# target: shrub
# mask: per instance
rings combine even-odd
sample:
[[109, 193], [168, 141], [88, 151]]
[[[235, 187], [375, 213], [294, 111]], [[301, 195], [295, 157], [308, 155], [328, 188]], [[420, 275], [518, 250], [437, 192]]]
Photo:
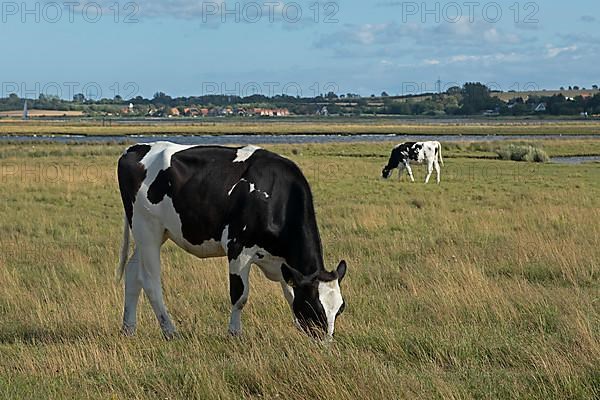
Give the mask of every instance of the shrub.
[[529, 145], [516, 145], [513, 144], [496, 149], [496, 152], [501, 160], [507, 160], [518, 161], [535, 162], [548, 162], [550, 158], [545, 151], [539, 148]]

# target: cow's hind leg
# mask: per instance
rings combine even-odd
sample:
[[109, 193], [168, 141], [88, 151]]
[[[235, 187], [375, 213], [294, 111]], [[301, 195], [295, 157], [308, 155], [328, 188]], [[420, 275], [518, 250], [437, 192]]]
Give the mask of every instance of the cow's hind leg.
[[436, 173], [436, 179], [438, 185], [440, 182], [441, 177], [440, 176], [440, 168], [439, 163], [436, 159], [434, 162], [434, 166]]
[[157, 222], [153, 221], [140, 222], [137, 226], [134, 219], [133, 229], [134, 237], [136, 241], [136, 246], [140, 252], [141, 260], [140, 276], [143, 289], [154, 311], [163, 333], [166, 339], [172, 339], [175, 335], [176, 331], [164, 303], [161, 281], [160, 248], [165, 239], [164, 232], [164, 227]]
[[241, 317], [242, 310], [248, 300], [249, 292], [249, 276], [250, 270], [255, 254], [248, 250], [244, 249], [237, 257], [233, 258], [229, 255], [229, 270], [230, 292], [230, 296], [232, 307], [229, 326], [229, 333], [236, 336], [241, 334], [242, 330]]
[[427, 169], [427, 175], [425, 180], [425, 184], [427, 184], [428, 183], [430, 178], [433, 171], [433, 162], [432, 160], [428, 160]]
[[139, 297], [142, 287], [140, 255], [138, 249], [136, 247], [132, 256], [128, 262], [125, 269], [125, 296], [123, 320], [121, 331], [125, 336], [131, 336], [135, 334], [136, 326], [136, 316]]

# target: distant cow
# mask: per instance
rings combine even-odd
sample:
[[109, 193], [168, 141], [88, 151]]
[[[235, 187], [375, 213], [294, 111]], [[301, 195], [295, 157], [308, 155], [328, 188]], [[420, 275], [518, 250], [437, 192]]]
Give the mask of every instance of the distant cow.
[[428, 183], [434, 167], [435, 168], [437, 177], [437, 183], [440, 184], [440, 169], [438, 161], [443, 165], [443, 161], [441, 151], [441, 144], [436, 141], [427, 141], [425, 142], [408, 142], [396, 145], [393, 149], [388, 164], [382, 169], [382, 177], [386, 179], [392, 175], [393, 169], [398, 168], [399, 172], [399, 178], [401, 178], [404, 168], [408, 171], [411, 181], [414, 182], [414, 178], [412, 172], [409, 162], [412, 161], [419, 163], [427, 161], [428, 172], [424, 183]]
[[[342, 260], [335, 271], [327, 272], [324, 267], [321, 242], [314, 211], [311, 190], [301, 171], [292, 161], [254, 146], [235, 148], [212, 146], [184, 146], [166, 142], [130, 146], [118, 161], [118, 180], [125, 213], [121, 260], [117, 272], [118, 280], [125, 272], [125, 300], [122, 332], [132, 336], [136, 327], [136, 310], [140, 292], [143, 287], [166, 338], [173, 337], [175, 330], [163, 301], [161, 284], [160, 247], [168, 239], [200, 258], [228, 256], [230, 295], [232, 306], [229, 328], [231, 334], [241, 334], [241, 312], [248, 298], [250, 266], [257, 264], [268, 279], [279, 282], [294, 314], [297, 325], [312, 336], [333, 335], [335, 319], [345, 309], [339, 285], [346, 272], [346, 263]], [[135, 241], [135, 252], [127, 264], [130, 228]]]

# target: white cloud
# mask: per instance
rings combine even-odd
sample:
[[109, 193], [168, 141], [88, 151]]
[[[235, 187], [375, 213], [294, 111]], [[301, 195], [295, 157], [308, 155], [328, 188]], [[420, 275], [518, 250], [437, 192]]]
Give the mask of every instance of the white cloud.
[[484, 63], [488, 64], [501, 62], [506, 63], [518, 62], [523, 60], [524, 57], [525, 56], [514, 52], [509, 53], [501, 53], [478, 55], [471, 55], [461, 54], [452, 56], [447, 59], [446, 63], [450, 64], [461, 63]]
[[361, 44], [365, 45], [369, 45], [373, 44], [376, 40], [378, 36], [382, 34], [386, 34], [390, 24], [367, 24], [360, 27], [355, 33], [355, 37], [357, 41]]
[[555, 58], [560, 55], [564, 53], [577, 51], [578, 47], [575, 45], [573, 45], [565, 47], [555, 47], [551, 45], [547, 45], [546, 48], [546, 58]]
[[466, 16], [460, 19], [455, 23], [442, 23], [435, 27], [430, 33], [438, 40], [446, 42], [452, 42], [463, 45], [498, 44], [519, 44], [522, 40], [516, 33], [506, 33], [497, 26], [497, 24], [493, 24], [481, 21], [477, 22], [471, 22]]
[[[522, 44], [526, 41], [514, 32], [505, 32], [498, 26], [485, 22], [471, 22], [466, 18], [462, 18], [456, 23], [443, 23], [433, 26], [412, 23], [402, 24], [391, 22], [376, 24], [348, 24], [335, 32], [322, 35], [316, 43], [317, 47], [324, 48], [333, 48], [346, 54], [351, 52], [341, 50], [349, 50], [360, 46], [367, 47], [379, 46], [384, 47], [396, 47], [400, 45], [409, 46], [416, 45], [433, 48], [437, 51], [442, 47], [447, 48], [467, 47], [480, 48], [487, 45], [502, 46], [513, 46]], [[356, 51], [357, 55], [362, 55], [362, 51]]]

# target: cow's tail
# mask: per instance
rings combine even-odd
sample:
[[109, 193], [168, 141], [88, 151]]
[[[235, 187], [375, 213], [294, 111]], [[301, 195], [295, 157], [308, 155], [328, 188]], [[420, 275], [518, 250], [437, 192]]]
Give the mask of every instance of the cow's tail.
[[438, 149], [438, 154], [439, 160], [442, 166], [444, 166], [444, 162], [442, 156], [442, 147], [440, 143], [438, 141], [437, 145]]
[[128, 260], [129, 247], [130, 237], [130, 229], [127, 218], [128, 217], [124, 216], [123, 231], [123, 237], [119, 263], [115, 273], [115, 277], [116, 283], [120, 282], [123, 276], [126, 264]]

